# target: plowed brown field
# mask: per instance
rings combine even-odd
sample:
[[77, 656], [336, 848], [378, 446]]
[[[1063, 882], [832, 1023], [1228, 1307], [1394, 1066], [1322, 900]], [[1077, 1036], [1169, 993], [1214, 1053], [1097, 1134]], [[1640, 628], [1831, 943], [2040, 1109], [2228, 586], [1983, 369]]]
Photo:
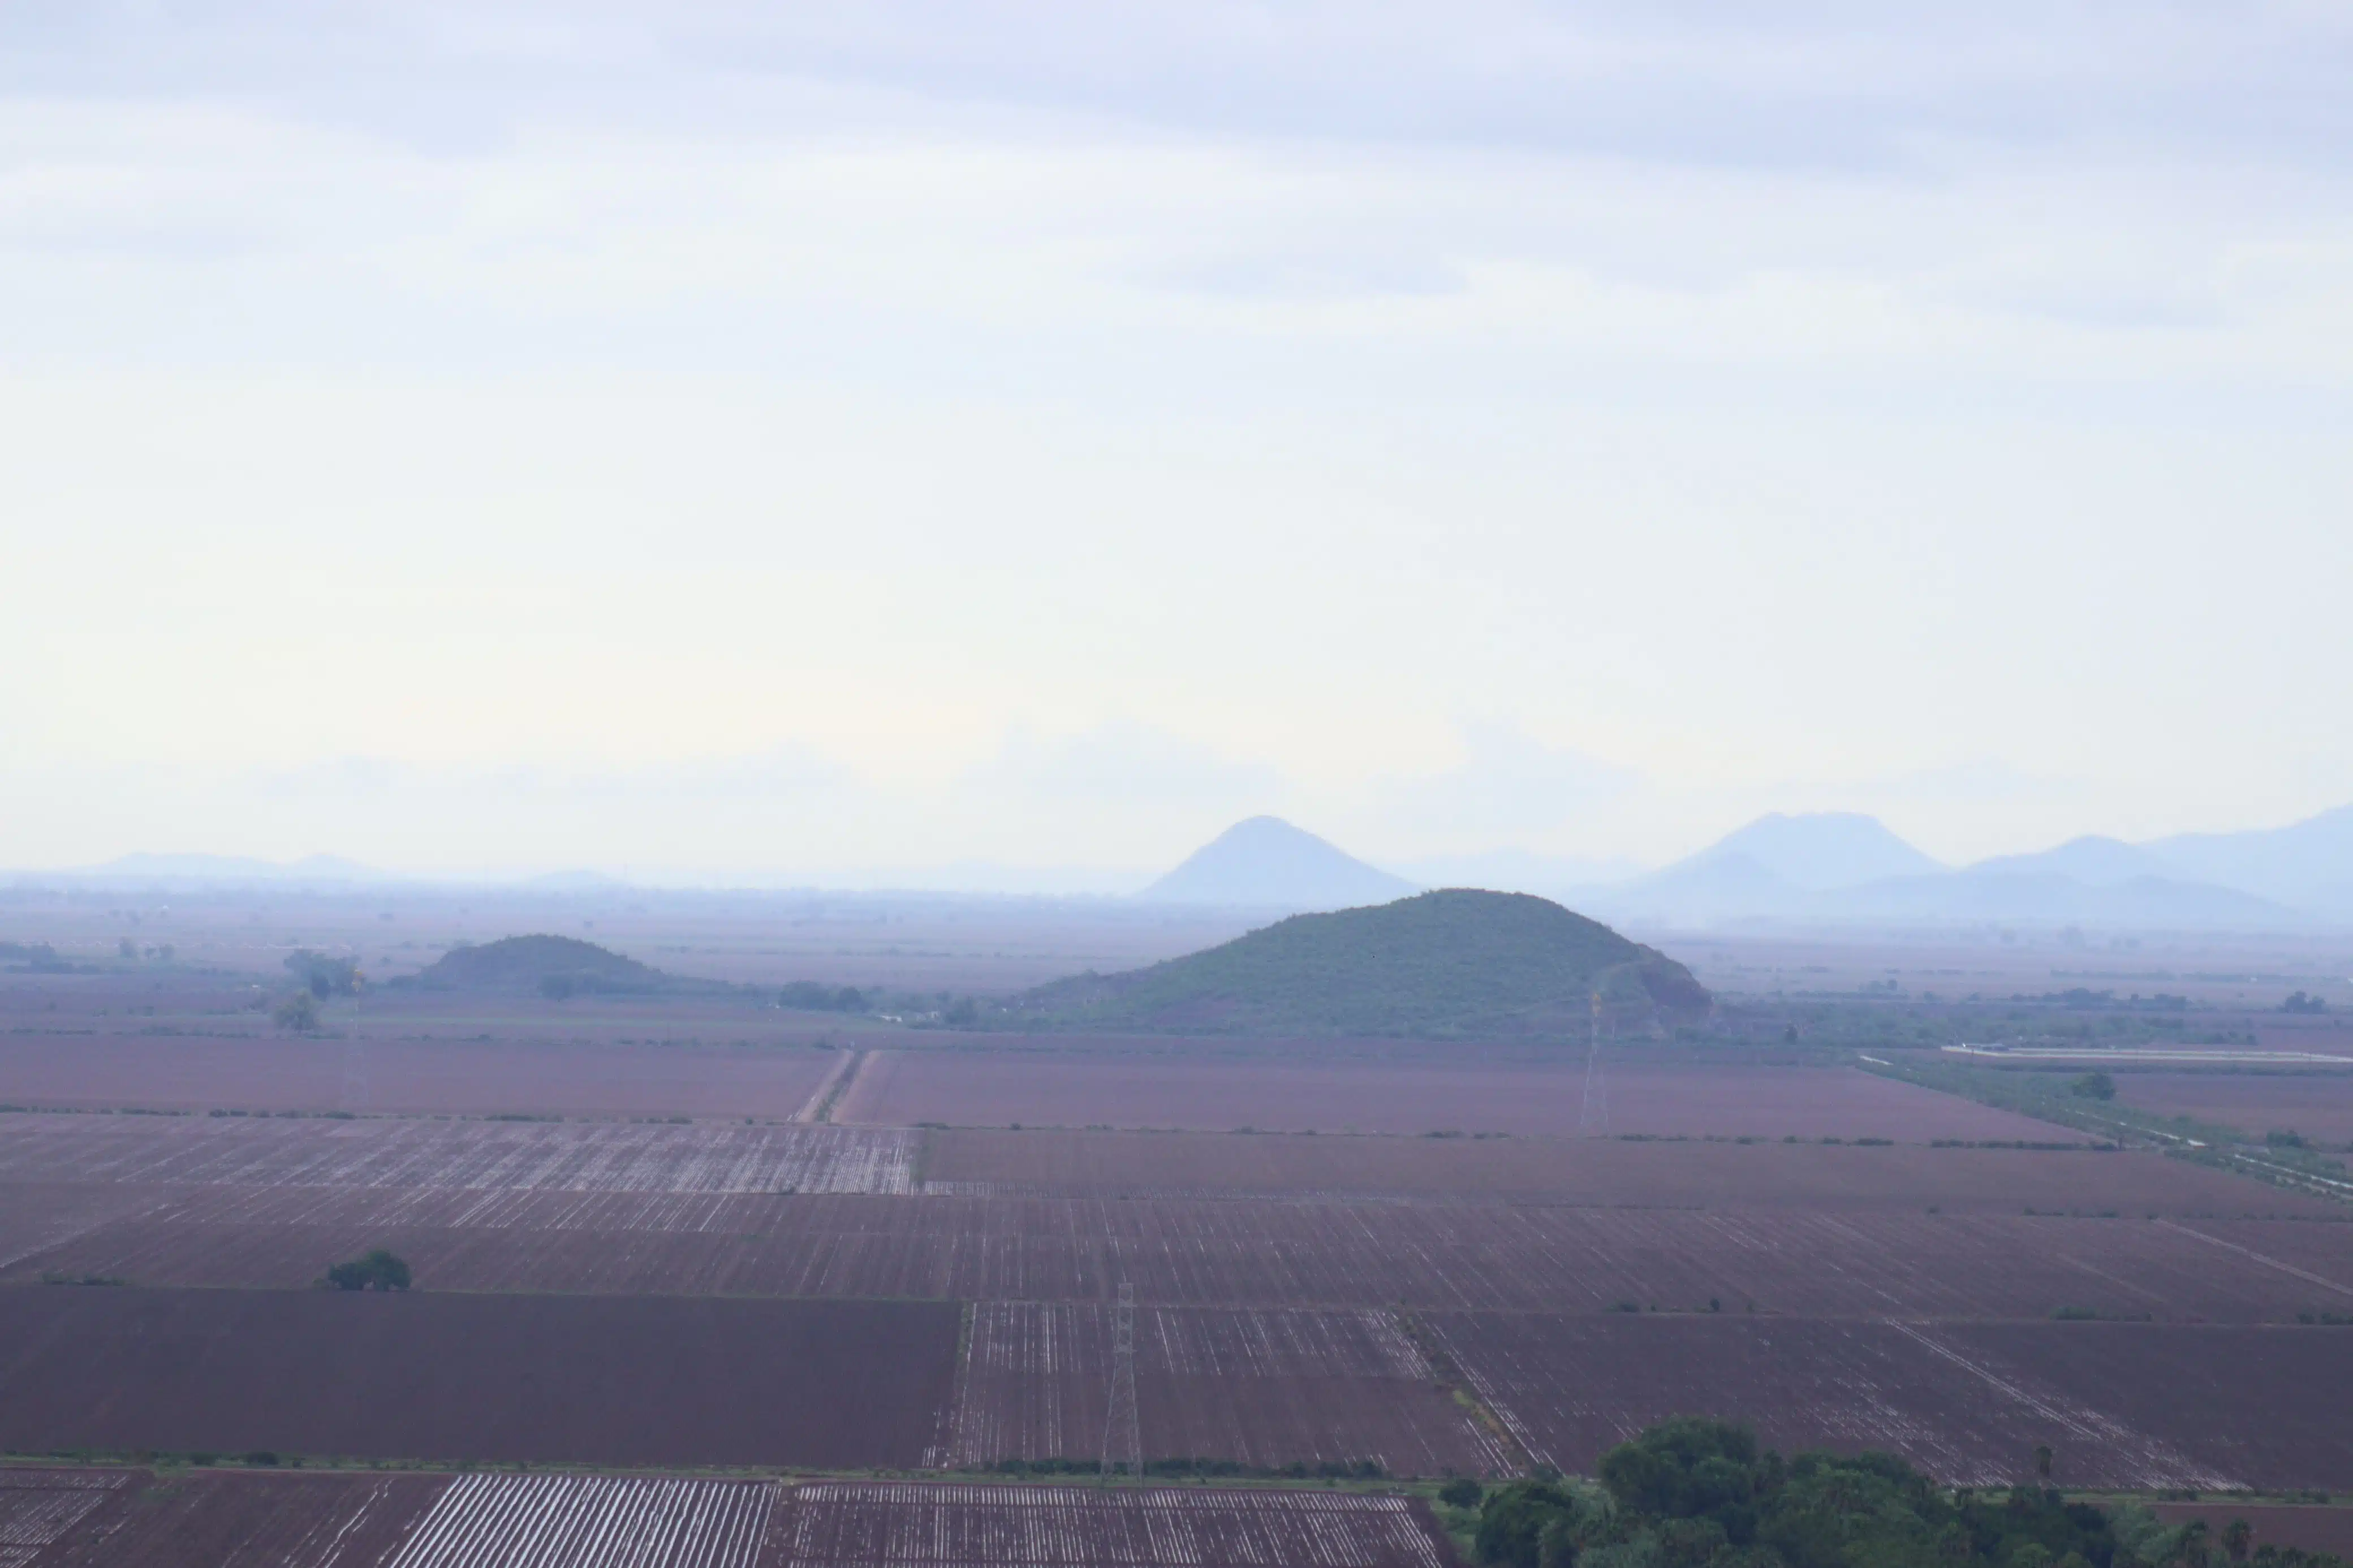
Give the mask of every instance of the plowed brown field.
[[1476, 1054], [1400, 1064], [1319, 1054], [1306, 1061], [1267, 1055], [1211, 1057], [1179, 1049], [1109, 1054], [958, 1048], [875, 1051], [836, 1111], [837, 1121], [879, 1124], [1142, 1128], [1419, 1134], [1442, 1131], [1563, 1136], [1590, 1131], [1620, 1134], [1884, 1137], [1899, 1141], [2049, 1139], [2046, 1124], [1851, 1068], [1715, 1064], [1697, 1068], [1621, 1061], [1606, 1065], [1589, 1101], [1583, 1051], [1560, 1051], [1549, 1063], [1486, 1059]]
[[110, 1505], [77, 1524], [37, 1560], [40, 1568], [171, 1568], [234, 1563], [269, 1568], [385, 1568], [449, 1480], [441, 1475], [291, 1475], [193, 1471], [163, 1478], [143, 1470], [75, 1472], [111, 1487]]
[[[1145, 1309], [1137, 1313], [1135, 1380], [1145, 1458], [1226, 1458], [1262, 1467], [1375, 1459], [1393, 1475], [1491, 1474], [1510, 1463], [1506, 1453], [1434, 1380], [1431, 1370], [1390, 1312], [1213, 1311]], [[957, 1468], [985, 1468], [1002, 1459], [1092, 1456], [1101, 1452], [1111, 1367], [1109, 1311], [1094, 1306], [983, 1302], [972, 1309], [965, 1360], [960, 1373], [948, 1463]]]
[[[840, 1058], [837, 1052], [767, 1039], [755, 1046], [622, 1044], [607, 1040], [342, 1039], [178, 1034], [164, 1036], [97, 1034], [90, 1037], [0, 1036], [0, 1102], [61, 1109], [385, 1113], [631, 1115], [790, 1118]], [[440, 1020], [443, 1030], [470, 1036], [479, 1026], [474, 1020]], [[645, 1024], [648, 1033], [697, 1028], [674, 1020]], [[740, 1031], [740, 1018], [719, 1026]]]
[[1672, 1414], [1700, 1414], [1749, 1421], [1776, 1447], [1890, 1449], [1953, 1484], [1991, 1485], [2028, 1477], [2036, 1444], [2052, 1447], [2061, 1484], [2094, 1488], [2344, 1486], [2353, 1481], [2353, 1432], [2339, 1416], [2353, 1391], [2353, 1333], [2322, 1329], [2189, 1328], [2104, 1323], [1930, 1324], [1643, 1315], [1610, 1319], [1516, 1315], [1433, 1315], [1425, 1321], [1432, 1339], [1531, 1453], [1567, 1469], [1590, 1468], [1603, 1448]]
[[935, 1449], [955, 1373], [959, 1312], [939, 1304], [32, 1288], [0, 1290], [0, 1448], [243, 1452], [642, 1465], [916, 1466]]
[[812, 1126], [570, 1122], [16, 1115], [0, 1118], [0, 1184], [57, 1182], [123, 1187], [196, 1186], [319, 1190], [380, 1189], [479, 1195], [514, 1191], [688, 1194], [911, 1191], [917, 1133]]
[[1423, 1505], [1405, 1499], [1336, 1492], [1054, 1487], [820, 1482], [795, 1487], [771, 1531], [776, 1568], [824, 1565], [865, 1568], [920, 1563], [933, 1568], [1280, 1568], [1308, 1563], [1322, 1568], [1446, 1568], [1455, 1558]]
[[2116, 1074], [2118, 1100], [2132, 1106], [2167, 1115], [2184, 1114], [2233, 1127], [2258, 1136], [2274, 1130], [2291, 1131], [2336, 1146], [2353, 1142], [2353, 1073], [2134, 1072]]
[[[402, 1254], [426, 1289], [1099, 1301], [1127, 1278], [1147, 1302], [1168, 1305], [1602, 1311], [1623, 1303], [1685, 1311], [1707, 1307], [1818, 1317], [2045, 1318], [2063, 1308], [2173, 1321], [2293, 1322], [2301, 1315], [2353, 1310], [2353, 1223], [2199, 1223], [2022, 1215], [1584, 1209], [1567, 1207], [1133, 1200], [511, 1194], [497, 1204], [433, 1209], [404, 1193], [243, 1194], [228, 1189], [178, 1194], [144, 1217], [100, 1225], [0, 1274], [0, 1281], [91, 1276], [159, 1286], [297, 1288], [317, 1279], [330, 1263], [381, 1244]], [[2293, 1244], [2292, 1263], [2269, 1249]]]
[[2167, 1434], [2205, 1463], [2244, 1482], [2269, 1488], [2353, 1489], [2353, 1327], [2193, 1328], [2162, 1324], [2053, 1324], [1953, 1323], [1936, 1331], [1971, 1358], [2017, 1369], [2021, 1379], [2055, 1389], [2141, 1431]]
[[[2058, 1212], [2344, 1217], [2344, 1205], [2287, 1193], [2156, 1153], [1805, 1143], [1537, 1139], [1415, 1139], [961, 1130], [929, 1132], [921, 1161], [925, 1191], [1114, 1196], [1390, 1196], [1670, 1208], [1763, 1208], [2019, 1213], [2026, 1207]], [[2043, 1125], [2039, 1136], [2065, 1141], [2070, 1131]]]

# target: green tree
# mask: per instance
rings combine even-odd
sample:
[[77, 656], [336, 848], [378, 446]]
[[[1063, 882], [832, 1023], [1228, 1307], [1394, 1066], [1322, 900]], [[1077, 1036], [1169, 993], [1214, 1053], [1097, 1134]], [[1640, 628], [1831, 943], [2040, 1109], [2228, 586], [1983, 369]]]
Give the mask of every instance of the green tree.
[[1438, 1495], [1440, 1500], [1451, 1507], [1465, 1510], [1478, 1508], [1484, 1495], [1484, 1489], [1478, 1481], [1467, 1477], [1458, 1477], [1447, 1481], [1440, 1489]]
[[316, 1001], [311, 990], [294, 992], [280, 1000], [272, 1011], [272, 1021], [280, 1028], [301, 1033], [309, 1033], [320, 1027], [321, 1017]]
[[[1473, 1544], [1480, 1563], [1501, 1568], [1565, 1568], [1566, 1560], [1558, 1555], [1565, 1547], [1573, 1552], [1573, 1536], [1582, 1510], [1576, 1497], [1556, 1482], [1527, 1479], [1507, 1485], [1487, 1495]], [[1548, 1543], [1554, 1555], [1548, 1564], [1545, 1552]], [[1556, 1526], [1549, 1542], [1546, 1542], [1547, 1528]]]
[[2113, 1077], [2104, 1072], [2094, 1071], [2077, 1078], [2070, 1083], [2070, 1093], [2075, 1096], [2105, 1101], [2115, 1100], [2116, 1089]]
[[299, 984], [318, 1000], [324, 1001], [335, 995], [353, 995], [364, 988], [364, 979], [354, 959], [324, 954], [305, 949], [297, 951], [284, 961], [284, 966]]
[[406, 1291], [412, 1282], [409, 1266], [397, 1256], [384, 1248], [374, 1248], [358, 1258], [331, 1266], [322, 1283], [330, 1288], [342, 1290]]

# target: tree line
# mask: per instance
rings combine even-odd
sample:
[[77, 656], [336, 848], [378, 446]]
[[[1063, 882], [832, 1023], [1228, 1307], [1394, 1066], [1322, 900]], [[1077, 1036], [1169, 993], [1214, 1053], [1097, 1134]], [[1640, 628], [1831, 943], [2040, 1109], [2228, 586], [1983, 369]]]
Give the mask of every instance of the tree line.
[[2339, 1557], [2253, 1543], [2251, 1529], [2240, 1520], [2215, 1538], [2202, 1522], [2168, 1527], [2144, 1506], [2127, 1503], [2111, 1511], [2067, 1500], [2048, 1485], [2049, 1449], [2035, 1454], [2042, 1483], [1982, 1490], [1946, 1489], [1893, 1455], [1780, 1454], [1762, 1448], [1747, 1427], [1687, 1416], [1656, 1426], [1602, 1457], [1597, 1489], [1552, 1478], [1516, 1481], [1487, 1493], [1469, 1480], [1451, 1483], [1440, 1496], [1451, 1509], [1475, 1509], [1475, 1555], [1488, 1568], [2348, 1568]]

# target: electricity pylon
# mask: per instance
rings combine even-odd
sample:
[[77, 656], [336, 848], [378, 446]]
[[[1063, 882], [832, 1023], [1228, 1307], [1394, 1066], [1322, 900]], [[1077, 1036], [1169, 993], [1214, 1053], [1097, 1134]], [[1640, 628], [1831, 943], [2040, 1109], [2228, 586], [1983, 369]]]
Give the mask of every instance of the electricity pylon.
[[1601, 992], [1597, 989], [1590, 997], [1590, 1028], [1588, 1054], [1580, 1107], [1579, 1136], [1591, 1136], [1607, 1131], [1608, 1114], [1605, 1081], [1602, 1075], [1599, 1058], [1603, 1001]]
[[1133, 1283], [1122, 1281], [1113, 1318], [1111, 1384], [1101, 1469], [1105, 1479], [1114, 1473], [1114, 1466], [1124, 1466], [1130, 1476], [1142, 1476], [1140, 1429], [1134, 1382], [1134, 1298]]

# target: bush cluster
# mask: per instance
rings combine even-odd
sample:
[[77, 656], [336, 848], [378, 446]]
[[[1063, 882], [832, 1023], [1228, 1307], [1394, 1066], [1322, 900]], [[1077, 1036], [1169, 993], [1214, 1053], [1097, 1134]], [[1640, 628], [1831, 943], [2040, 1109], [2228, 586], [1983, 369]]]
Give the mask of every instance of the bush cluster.
[[2111, 1516], [2045, 1487], [2022, 1486], [1980, 1493], [1948, 1491], [1891, 1455], [1779, 1454], [1762, 1449], [1746, 1427], [1678, 1417], [1604, 1455], [1595, 1492], [1551, 1478], [1517, 1481], [1486, 1495], [1479, 1512], [1474, 1552], [1489, 1568], [2226, 1568], [2222, 1559], [2260, 1568], [2344, 1568], [2338, 1560], [2265, 1547], [2251, 1553], [2243, 1524], [2224, 1532], [2223, 1552], [2210, 1554], [2204, 1526], [2166, 1527], [2147, 1509], [2128, 1504]]
[[322, 1287], [343, 1290], [406, 1290], [412, 1281], [408, 1264], [394, 1254], [383, 1248], [374, 1248], [358, 1258], [332, 1265], [321, 1280]]

